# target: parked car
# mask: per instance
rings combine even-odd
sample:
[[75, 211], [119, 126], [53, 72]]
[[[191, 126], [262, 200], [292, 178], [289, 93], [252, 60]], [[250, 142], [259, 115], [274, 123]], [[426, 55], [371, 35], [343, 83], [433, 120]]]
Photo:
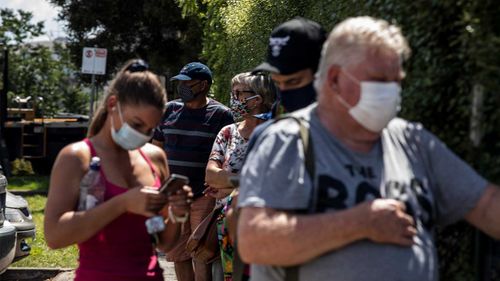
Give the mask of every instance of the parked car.
[[27, 244], [26, 239], [31, 238], [35, 238], [36, 229], [26, 200], [20, 196], [10, 193], [7, 189], [8, 183], [6, 178], [3, 173], [0, 165], [0, 203], [2, 207], [2, 211], [0, 217], [0, 224], [3, 226], [0, 230], [0, 274], [12, 263], [30, 255], [31, 247]]
[[17, 261], [29, 255], [31, 250], [31, 248], [26, 241], [26, 239], [30, 238], [34, 239], [36, 232], [35, 225], [32, 218], [31, 212], [29, 211], [28, 204], [26, 200], [20, 196], [16, 196], [8, 191], [6, 193], [6, 198], [5, 219], [10, 222], [10, 224], [16, 228], [17, 235], [16, 242], [16, 246], [15, 257], [14, 261]]
[[4, 175], [0, 173], [0, 274], [4, 272], [7, 268], [13, 261], [15, 256], [16, 248], [16, 228], [11, 225], [9, 221], [5, 220], [6, 191], [7, 181]]

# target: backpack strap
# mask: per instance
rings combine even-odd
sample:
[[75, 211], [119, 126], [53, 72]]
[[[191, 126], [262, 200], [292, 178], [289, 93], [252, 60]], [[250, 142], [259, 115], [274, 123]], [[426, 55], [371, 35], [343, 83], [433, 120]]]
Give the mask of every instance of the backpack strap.
[[302, 142], [305, 159], [304, 159], [306, 171], [307, 171], [314, 186], [315, 178], [315, 161], [313, 144], [309, 129], [303, 124], [308, 121], [301, 119], [292, 117], [298, 122], [300, 127], [299, 129], [300, 137]]
[[[261, 129], [256, 132], [251, 138], [248, 144], [247, 151], [247, 155], [254, 146], [258, 138], [273, 124], [286, 119], [293, 119], [298, 123], [299, 127], [299, 135], [302, 142], [303, 149], [305, 157], [305, 168], [314, 184], [315, 172], [315, 164], [314, 151], [312, 143], [312, 139], [310, 135], [308, 127], [304, 124], [308, 123], [305, 119], [286, 114], [275, 119], [271, 121], [265, 123], [261, 125]], [[246, 155], [245, 158], [246, 161]]]
[[299, 279], [299, 266], [297, 265], [295, 266], [286, 267], [284, 268], [285, 272], [284, 281], [298, 281]]
[[316, 173], [315, 166], [315, 160], [313, 142], [309, 128], [305, 125], [309, 122], [305, 120], [305, 119], [289, 115], [284, 115], [273, 122], [277, 122], [284, 119], [293, 119], [298, 123], [299, 127], [299, 136], [301, 140], [304, 154], [304, 163], [307, 174], [308, 173], [312, 183], [313, 187], [311, 190], [310, 198], [307, 210], [298, 210], [297, 213], [314, 213], [316, 210], [316, 194], [314, 186]]
[[[284, 115], [270, 122], [262, 124], [266, 126], [250, 139], [252, 140], [248, 147], [247, 154], [252, 148], [259, 137], [270, 125], [285, 119], [293, 119], [299, 124], [299, 135], [301, 140], [304, 153], [304, 160], [305, 168], [310, 177], [313, 184], [311, 191], [308, 213], [314, 212], [315, 208], [314, 204], [315, 200], [315, 190], [314, 186], [315, 180], [315, 161], [313, 143], [309, 129], [305, 124], [308, 122], [304, 119], [289, 115]], [[243, 281], [243, 276], [244, 264], [239, 255], [237, 247], [237, 241], [234, 241], [233, 264], [233, 281]], [[294, 266], [284, 267], [285, 274], [284, 281], [299, 281], [299, 266]], [[239, 210], [234, 214], [239, 217]]]
[[[309, 129], [305, 126], [306, 120], [292, 116], [285, 116], [282, 118], [291, 118], [297, 121], [299, 125], [299, 133], [303, 148], [304, 156], [304, 162], [306, 170], [310, 177], [313, 184], [313, 188], [311, 189], [311, 193], [308, 212], [311, 213], [315, 210], [314, 203], [314, 199], [315, 167], [315, 161], [313, 145], [312, 138]], [[284, 281], [299, 281], [299, 271], [300, 265], [284, 267], [285, 272]]]

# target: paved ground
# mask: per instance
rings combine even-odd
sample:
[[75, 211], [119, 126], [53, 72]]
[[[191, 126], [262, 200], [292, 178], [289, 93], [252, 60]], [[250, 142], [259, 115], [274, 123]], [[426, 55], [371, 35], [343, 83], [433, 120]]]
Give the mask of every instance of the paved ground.
[[[25, 268], [14, 268], [12, 269], [8, 269], [5, 273], [0, 276], [0, 281], [72, 281], [74, 277], [74, 271], [67, 271], [61, 272], [62, 269], [47, 269]], [[159, 262], [164, 271], [164, 281], [177, 281], [176, 277], [173, 263], [167, 262], [164, 257], [160, 257]]]
[[164, 280], [167, 281], [177, 281], [175, 274], [174, 266], [173, 263], [169, 262], [166, 261], [164, 257], [160, 257], [159, 262], [164, 271]]
[[[163, 268], [164, 272], [164, 280], [167, 281], [177, 281], [175, 274], [174, 266], [172, 262], [167, 262], [164, 257], [160, 257], [159, 260], [160, 266]], [[73, 278], [73, 272], [69, 272], [65, 273], [62, 273], [57, 276], [50, 281], [71, 281]]]

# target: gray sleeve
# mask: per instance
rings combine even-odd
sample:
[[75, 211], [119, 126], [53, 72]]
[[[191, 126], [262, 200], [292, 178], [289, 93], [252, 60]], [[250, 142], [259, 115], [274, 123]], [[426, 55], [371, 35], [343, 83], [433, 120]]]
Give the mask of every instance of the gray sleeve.
[[461, 219], [476, 206], [488, 183], [488, 182], [466, 163], [455, 154], [442, 142], [435, 136], [424, 129], [421, 129], [421, 139], [423, 142], [425, 153], [428, 163], [426, 163], [430, 168], [431, 182], [435, 199], [437, 223], [441, 225], [445, 225], [453, 223]]
[[267, 207], [275, 209], [289, 210], [306, 209], [308, 205], [311, 187], [311, 180], [306, 171], [304, 165], [304, 155], [301, 141], [298, 135], [298, 125], [293, 122], [282, 121], [274, 124], [259, 137], [250, 153], [242, 169], [238, 207]]

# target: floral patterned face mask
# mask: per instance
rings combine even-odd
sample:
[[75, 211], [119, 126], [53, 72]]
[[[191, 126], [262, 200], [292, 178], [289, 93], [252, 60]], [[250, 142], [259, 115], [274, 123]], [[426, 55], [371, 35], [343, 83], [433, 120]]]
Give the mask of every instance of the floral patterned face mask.
[[244, 114], [248, 114], [251, 110], [255, 108], [256, 107], [250, 108], [248, 107], [247, 102], [248, 101], [252, 99], [256, 98], [260, 95], [255, 95], [244, 99], [243, 103], [238, 99], [231, 97], [230, 103], [230, 107], [232, 112], [235, 119], [241, 119]]

